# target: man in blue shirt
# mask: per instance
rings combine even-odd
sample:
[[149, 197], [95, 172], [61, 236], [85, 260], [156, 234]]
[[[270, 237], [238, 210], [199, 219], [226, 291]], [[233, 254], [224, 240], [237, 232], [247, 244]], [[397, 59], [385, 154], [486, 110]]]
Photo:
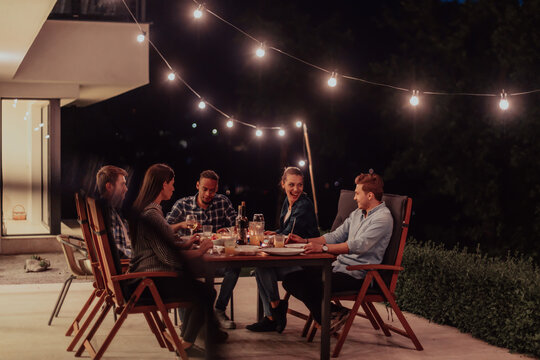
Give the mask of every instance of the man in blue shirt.
[[[354, 198], [359, 208], [352, 212], [342, 225], [332, 232], [316, 238], [304, 239], [296, 235], [291, 235], [288, 240], [292, 242], [306, 243], [306, 253], [327, 252], [338, 256], [333, 264], [332, 283], [332, 292], [360, 290], [366, 273], [362, 271], [350, 271], [345, 268], [350, 265], [375, 264], [381, 264], [393, 230], [393, 219], [391, 213], [382, 200], [383, 192], [383, 180], [378, 174], [359, 174], [355, 180], [356, 186]], [[285, 289], [303, 302], [311, 312], [315, 321], [320, 324], [321, 320], [321, 305], [323, 289], [320, 273], [316, 274], [309, 270], [303, 270], [286, 275], [283, 284]], [[333, 307], [331, 316], [337, 321], [333, 326], [335, 332], [341, 321], [346, 318], [347, 311], [343, 308]]]
[[[236, 218], [237, 214], [230, 201], [225, 195], [217, 194], [219, 177], [213, 170], [205, 170], [200, 175], [200, 177], [196, 184], [197, 194], [179, 199], [174, 205], [171, 210], [167, 215], [166, 220], [172, 227], [175, 232], [179, 231], [185, 234], [190, 234], [187, 230], [186, 216], [191, 214], [196, 216], [199, 228], [203, 225], [212, 225], [212, 231], [217, 232], [221, 229], [235, 225]], [[228, 268], [224, 270], [224, 276], [221, 287], [220, 292], [215, 305], [216, 311], [216, 315], [222, 328], [233, 329], [237, 326], [229, 319], [225, 313], [226, 306], [230, 300], [240, 272], [240, 268]]]

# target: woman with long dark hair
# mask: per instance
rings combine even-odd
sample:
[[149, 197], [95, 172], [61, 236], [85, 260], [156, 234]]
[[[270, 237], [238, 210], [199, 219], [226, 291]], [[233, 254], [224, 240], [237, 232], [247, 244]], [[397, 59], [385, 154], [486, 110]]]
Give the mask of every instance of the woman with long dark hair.
[[[182, 326], [181, 333], [188, 356], [204, 356], [204, 351], [193, 344], [203, 324], [207, 310], [211, 309], [216, 295], [215, 290], [209, 288], [203, 283], [193, 278], [188, 267], [187, 258], [200, 257], [213, 246], [209, 239], [201, 242], [199, 249], [193, 250], [181, 250], [175, 246], [175, 236], [171, 227], [165, 220], [160, 203], [165, 200], [169, 200], [174, 192], [174, 171], [168, 166], [164, 164], [154, 164], [146, 171], [142, 186], [133, 205], [133, 215], [130, 222], [130, 229], [132, 236], [132, 246], [133, 252], [129, 272], [159, 271], [178, 272], [180, 277], [174, 278], [153, 278], [162, 298], [171, 301], [188, 301], [193, 302], [192, 308], [186, 309]], [[210, 330], [215, 342], [225, 341], [228, 334], [218, 329], [216, 321], [214, 326]]]
[[[280, 227], [274, 232], [270, 231], [266, 232], [267, 235], [274, 234], [289, 235], [293, 230], [295, 234], [304, 234], [304, 237], [315, 237], [319, 236], [319, 232], [313, 203], [303, 190], [304, 177], [300, 169], [293, 167], [287, 167], [284, 171], [282, 175], [280, 184], [286, 195], [282, 208], [280, 218]], [[277, 285], [277, 281], [282, 279], [286, 274], [297, 271], [302, 270], [298, 265], [297, 267], [275, 268], [257, 268], [255, 272], [259, 290], [259, 294], [264, 310], [264, 316], [261, 321], [257, 322], [246, 327], [249, 331], [260, 332], [276, 331], [280, 334], [286, 326], [287, 302], [280, 299]]]

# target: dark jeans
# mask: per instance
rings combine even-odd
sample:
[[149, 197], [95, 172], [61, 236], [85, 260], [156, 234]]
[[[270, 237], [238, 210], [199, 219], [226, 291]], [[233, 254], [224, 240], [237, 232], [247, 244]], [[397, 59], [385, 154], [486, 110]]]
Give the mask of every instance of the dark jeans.
[[218, 269], [218, 274], [222, 273], [224, 277], [223, 278], [219, 294], [214, 308], [221, 310], [225, 310], [228, 304], [233, 293], [234, 288], [238, 280], [241, 269], [239, 268], [225, 268], [223, 269]]
[[[192, 302], [192, 307], [185, 309], [184, 316], [182, 323], [182, 336], [185, 341], [193, 343], [202, 327], [205, 323], [205, 315], [210, 316], [217, 330], [217, 320], [215, 320], [213, 313], [207, 314], [213, 303], [216, 296], [216, 291], [208, 287], [202, 282], [187, 276], [181, 276], [177, 278], [153, 278], [156, 286], [164, 302], [173, 302], [177, 301], [182, 302], [187, 301]], [[149, 291], [145, 290], [144, 296], [147, 297]]]
[[[302, 301], [310, 311], [315, 321], [319, 324], [321, 323], [321, 306], [323, 295], [322, 270], [318, 269], [308, 268], [301, 271], [290, 273], [285, 276], [282, 284], [285, 289], [295, 297]], [[354, 290], [360, 290], [364, 279], [357, 279], [347, 274], [338, 272], [332, 272], [332, 286], [331, 291], [336, 292]]]

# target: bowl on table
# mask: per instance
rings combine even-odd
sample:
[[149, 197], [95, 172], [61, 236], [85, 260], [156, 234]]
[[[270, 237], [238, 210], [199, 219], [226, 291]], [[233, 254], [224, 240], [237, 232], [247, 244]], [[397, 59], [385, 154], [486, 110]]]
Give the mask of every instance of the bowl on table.
[[256, 255], [259, 249], [259, 247], [258, 246], [250, 245], [240, 245], [235, 248], [235, 254], [238, 255]]

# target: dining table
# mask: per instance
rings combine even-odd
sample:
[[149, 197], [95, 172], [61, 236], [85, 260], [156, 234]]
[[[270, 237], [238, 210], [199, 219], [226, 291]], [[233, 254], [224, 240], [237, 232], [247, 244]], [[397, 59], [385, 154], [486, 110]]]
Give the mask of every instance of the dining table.
[[[272, 255], [265, 253], [262, 249], [255, 254], [245, 255], [205, 254], [203, 257], [205, 268], [205, 280], [208, 286], [213, 286], [216, 269], [227, 267], [239, 268], [246, 267], [289, 267], [293, 266], [310, 267], [317, 267], [322, 270], [323, 294], [323, 299], [321, 304], [322, 316], [321, 332], [320, 359], [326, 360], [330, 359], [330, 311], [332, 262], [336, 259], [333, 255], [326, 253], [318, 253], [291, 255], [286, 256]], [[207, 351], [207, 358], [211, 358], [211, 352]], [[211, 326], [208, 321], [206, 326]]]

